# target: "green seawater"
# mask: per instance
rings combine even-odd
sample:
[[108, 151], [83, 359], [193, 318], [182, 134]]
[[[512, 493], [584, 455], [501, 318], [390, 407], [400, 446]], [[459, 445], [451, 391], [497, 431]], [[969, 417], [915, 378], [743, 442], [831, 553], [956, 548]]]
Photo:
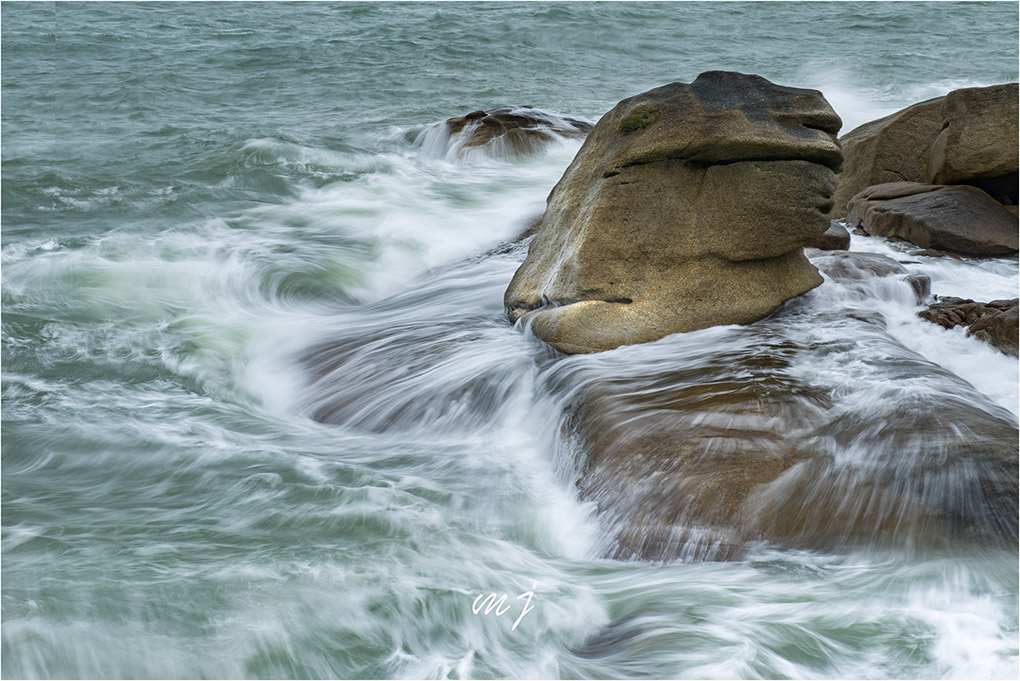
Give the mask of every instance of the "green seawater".
[[[423, 146], [432, 123], [501, 104], [526, 105], [594, 121], [624, 97], [710, 70], [736, 70], [824, 92], [847, 129], [952, 89], [1018, 80], [1018, 12], [1016, 3], [545, 3], [1, 3], [2, 22], [2, 675], [16, 678], [1017, 678], [1017, 556], [1015, 551], [797, 551], [763, 544], [742, 562], [657, 564], [604, 559], [607, 538], [593, 505], [577, 499], [575, 454], [559, 430], [563, 401], [549, 391], [545, 350], [504, 318], [502, 293], [526, 252], [513, 240], [535, 216], [580, 145], [568, 140], [533, 158], [458, 158]], [[959, 380], [940, 383], [1016, 420], [1017, 360], [913, 321], [908, 291], [877, 287], [862, 294], [890, 320], [889, 333]], [[983, 299], [1016, 297], [1016, 258], [979, 262], [927, 259], [913, 266], [932, 277], [934, 293]], [[333, 341], [349, 360], [331, 388], [344, 398], [343, 416], [328, 426], [309, 417], [324, 397], [304, 361], [310, 348]], [[851, 343], [846, 366], [817, 368], [805, 358], [801, 373], [848, 396], [889, 380]], [[507, 593], [512, 609], [502, 617], [472, 612], [477, 595]], [[896, 245], [855, 237], [855, 248], [894, 253]], [[676, 343], [731, 343], [723, 332]], [[529, 589], [533, 608], [513, 628]], [[619, 362], [642, 361], [640, 352], [622, 352]], [[596, 371], [600, 360], [570, 360]]]

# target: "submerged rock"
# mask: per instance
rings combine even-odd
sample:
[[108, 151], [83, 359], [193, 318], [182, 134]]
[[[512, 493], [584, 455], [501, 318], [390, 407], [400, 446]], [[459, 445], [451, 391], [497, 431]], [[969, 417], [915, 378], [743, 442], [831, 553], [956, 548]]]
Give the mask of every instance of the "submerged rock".
[[598, 123], [548, 199], [546, 211], [526, 258], [503, 297], [511, 321], [528, 320], [536, 335], [565, 353], [585, 353], [654, 340], [670, 334], [723, 324], [746, 324], [764, 318], [785, 301], [821, 284], [822, 279], [803, 254], [803, 245], [823, 234], [830, 226], [831, 197], [842, 156], [835, 137], [841, 122], [818, 91], [778, 86], [758, 76], [708, 71], [689, 84], [673, 83], [622, 101]]
[[[601, 522], [614, 539], [609, 557], [693, 561], [739, 559], [753, 542], [763, 540], [780, 545], [816, 549], [895, 546], [942, 547], [957, 541], [973, 541], [982, 546], [1015, 547], [1017, 536], [1017, 428], [1011, 416], [976, 393], [969, 384], [921, 358], [889, 337], [878, 324], [840, 317], [848, 339], [802, 347], [784, 338], [778, 318], [740, 331], [730, 328], [689, 347], [678, 343], [622, 361], [591, 362], [598, 355], [565, 359], [551, 370], [553, 390], [565, 400], [564, 430], [585, 454], [577, 485], [582, 498], [596, 504]], [[854, 390], [835, 393], [806, 381], [794, 366], [805, 353], [814, 353], [814, 361], [834, 366], [825, 356], [844, 357], [849, 346], [866, 342], [868, 356], [854, 363]], [[836, 323], [836, 318], [822, 315], [808, 324]]]
[[902, 265], [892, 258], [882, 254], [867, 252], [841, 252], [837, 251], [818, 256], [813, 259], [814, 264], [827, 276], [834, 279], [852, 279], [856, 280], [869, 279], [873, 277], [883, 277], [895, 274], [906, 274], [907, 270]]
[[952, 297], [940, 297], [937, 302], [932, 304], [925, 310], [918, 312], [918, 316], [948, 329], [958, 326], [968, 327], [967, 335], [981, 339], [1007, 355], [1018, 356], [1018, 333], [1020, 329], [1018, 322], [1018, 305], [1020, 299], [1004, 300], [996, 300], [986, 303], [976, 302], [972, 300]]
[[596, 502], [601, 520], [616, 539], [610, 555], [622, 559], [637, 557], [650, 560], [725, 560], [739, 558], [758, 532], [741, 513], [754, 488], [772, 481], [803, 456], [787, 434], [820, 422], [829, 397], [822, 391], [811, 391], [783, 371], [794, 348], [782, 343], [763, 343], [750, 352], [723, 353], [704, 363], [590, 383], [569, 421], [569, 433], [577, 438], [587, 457], [579, 485], [582, 498]]
[[897, 182], [870, 187], [852, 198], [848, 206], [847, 221], [873, 235], [902, 238], [922, 248], [944, 249], [972, 255], [1003, 255], [1018, 252], [1018, 219], [986, 193], [975, 187], [960, 185], [955, 186], [931, 185], [909, 182]]

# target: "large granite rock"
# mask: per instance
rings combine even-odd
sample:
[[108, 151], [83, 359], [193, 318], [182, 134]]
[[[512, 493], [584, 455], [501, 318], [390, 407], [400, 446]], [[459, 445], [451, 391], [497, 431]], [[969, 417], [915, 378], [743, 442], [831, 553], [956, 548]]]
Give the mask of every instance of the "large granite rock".
[[1010, 83], [988, 87], [958, 89], [945, 96], [918, 103], [885, 117], [862, 125], [841, 137], [845, 161], [834, 197], [833, 217], [844, 217], [851, 198], [869, 186], [895, 182], [920, 182], [928, 184], [966, 184], [980, 187], [1001, 203], [1014, 204], [1018, 203], [1018, 83]]
[[983, 340], [1007, 355], [1018, 356], [1018, 305], [1020, 299], [1004, 300], [996, 300], [986, 303], [976, 302], [972, 300], [952, 297], [940, 297], [937, 302], [929, 305], [927, 309], [918, 312], [918, 316], [948, 329], [958, 326], [967, 327], [967, 336], [973, 336]]
[[847, 133], [840, 138], [845, 160], [834, 196], [833, 217], [846, 216], [846, 205], [852, 197], [872, 185], [903, 181], [917, 181], [925, 171], [930, 146], [942, 127], [942, 105], [944, 96], [918, 103], [890, 115], [864, 124]]
[[748, 324], [769, 315], [784, 302], [821, 284], [822, 278], [804, 256], [802, 246], [828, 230], [831, 198], [842, 156], [835, 135], [841, 122], [818, 91], [778, 86], [758, 76], [708, 71], [689, 84], [673, 83], [622, 101], [597, 124], [549, 198], [546, 211], [526, 258], [504, 296], [510, 321], [527, 320], [538, 337], [567, 353], [591, 352], [658, 339], [669, 334], [723, 324]]
[[946, 96], [941, 107], [942, 128], [931, 145], [925, 171], [919, 181], [934, 184], [967, 184], [980, 187], [1003, 203], [1017, 204], [1018, 178], [1018, 166], [1020, 162], [1020, 148], [1018, 112], [1018, 83], [1012, 83], [981, 88], [969, 88], [953, 91]]
[[911, 182], [897, 182], [870, 187], [852, 198], [848, 205], [847, 222], [872, 235], [902, 238], [923, 248], [947, 250], [974, 255], [1003, 255], [1018, 252], [1018, 218], [979, 188], [963, 185], [929, 185]]
[[547, 112], [528, 106], [513, 107], [507, 106], [484, 111], [480, 110], [448, 119], [445, 123], [447, 133], [451, 136], [463, 136], [460, 148], [466, 150], [487, 146], [498, 146], [508, 155], [525, 155], [533, 153], [556, 137], [584, 138], [592, 128], [592, 124], [580, 119]]

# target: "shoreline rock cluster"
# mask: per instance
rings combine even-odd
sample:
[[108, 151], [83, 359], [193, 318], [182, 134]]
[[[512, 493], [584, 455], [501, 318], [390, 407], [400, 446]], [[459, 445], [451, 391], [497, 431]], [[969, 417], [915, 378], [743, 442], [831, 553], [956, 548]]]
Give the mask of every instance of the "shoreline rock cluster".
[[[955, 395], [904, 389], [902, 403], [839, 405], [832, 395], [801, 384], [787, 372], [790, 348], [767, 331], [783, 317], [766, 318], [784, 303], [824, 281], [803, 248], [828, 249], [814, 260], [834, 282], [894, 275], [910, 285], [920, 306], [930, 299], [930, 281], [884, 255], [848, 252], [849, 234], [830, 212], [867, 233], [907, 239], [920, 247], [974, 255], [1003, 255], [1017, 252], [1016, 84], [957, 91], [863, 126], [837, 140], [840, 121], [819, 92], [775, 85], [758, 76], [708, 71], [689, 84], [674, 83], [624, 100], [600, 120], [551, 194], [523, 262], [503, 298], [510, 320], [527, 322], [536, 335], [563, 353], [593, 353], [716, 325], [747, 324], [748, 346], [730, 358], [707, 356], [690, 365], [648, 367], [646, 374], [589, 379], [568, 371], [560, 388], [571, 395], [563, 433], [579, 443], [586, 457], [578, 485], [617, 540], [610, 554], [618, 558], [706, 560], [736, 558], [756, 538], [807, 548], [906, 542], [919, 546], [960, 539], [1014, 547], [1017, 540], [1017, 429], [1008, 416], [984, 410]], [[942, 299], [920, 315], [943, 326], [966, 325], [970, 334], [1016, 356], [1017, 302]], [[866, 310], [838, 320], [890, 347], [889, 359], [908, 377], [936, 373], [955, 386], [961, 380], [925, 362], [884, 333], [880, 315]]]

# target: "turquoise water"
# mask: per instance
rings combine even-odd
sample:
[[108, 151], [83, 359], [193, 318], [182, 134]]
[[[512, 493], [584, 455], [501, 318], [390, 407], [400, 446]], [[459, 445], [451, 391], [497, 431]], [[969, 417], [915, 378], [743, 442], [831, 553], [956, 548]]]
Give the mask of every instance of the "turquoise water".
[[[535, 158], [457, 157], [423, 144], [432, 123], [480, 108], [522, 103], [595, 121], [621, 98], [715, 68], [757, 73], [782, 84], [821, 89], [845, 122], [843, 130], [951, 89], [1017, 80], [1017, 6], [1010, 3], [617, 3], [311, 4], [2, 3], [3, 455], [2, 673], [8, 678], [213, 677], [348, 678], [368, 677], [1015, 678], [1018, 673], [1016, 552], [796, 551], [763, 545], [742, 562], [657, 565], [602, 559], [608, 539], [591, 506], [575, 498], [573, 453], [559, 429], [564, 402], [548, 385], [557, 372], [535, 340], [504, 322], [501, 297], [525, 251], [511, 242], [537, 213], [579, 145], [567, 140]], [[878, 285], [851, 292], [821, 287], [808, 304], [829, 305], [852, 294], [889, 318], [887, 335], [979, 408], [1016, 422], [1017, 362], [964, 337], [914, 321], [908, 290]], [[1016, 259], [949, 262], [920, 258], [912, 269], [932, 276], [934, 293], [985, 299], [1017, 295]], [[846, 366], [829, 367], [806, 352], [796, 371], [823, 388], [860, 397], [889, 379], [850, 347]], [[703, 343], [736, 342], [725, 330], [573, 363], [592, 371]], [[316, 384], [305, 357], [330, 343], [344, 372]], [[503, 617], [472, 612], [475, 597], [506, 592], [513, 606]], [[339, 394], [346, 401], [329, 426], [309, 416]], [[821, 331], [783, 330], [802, 345], [835, 342]], [[854, 248], [896, 253], [897, 245], [856, 237]], [[530, 589], [533, 608], [512, 626]]]

